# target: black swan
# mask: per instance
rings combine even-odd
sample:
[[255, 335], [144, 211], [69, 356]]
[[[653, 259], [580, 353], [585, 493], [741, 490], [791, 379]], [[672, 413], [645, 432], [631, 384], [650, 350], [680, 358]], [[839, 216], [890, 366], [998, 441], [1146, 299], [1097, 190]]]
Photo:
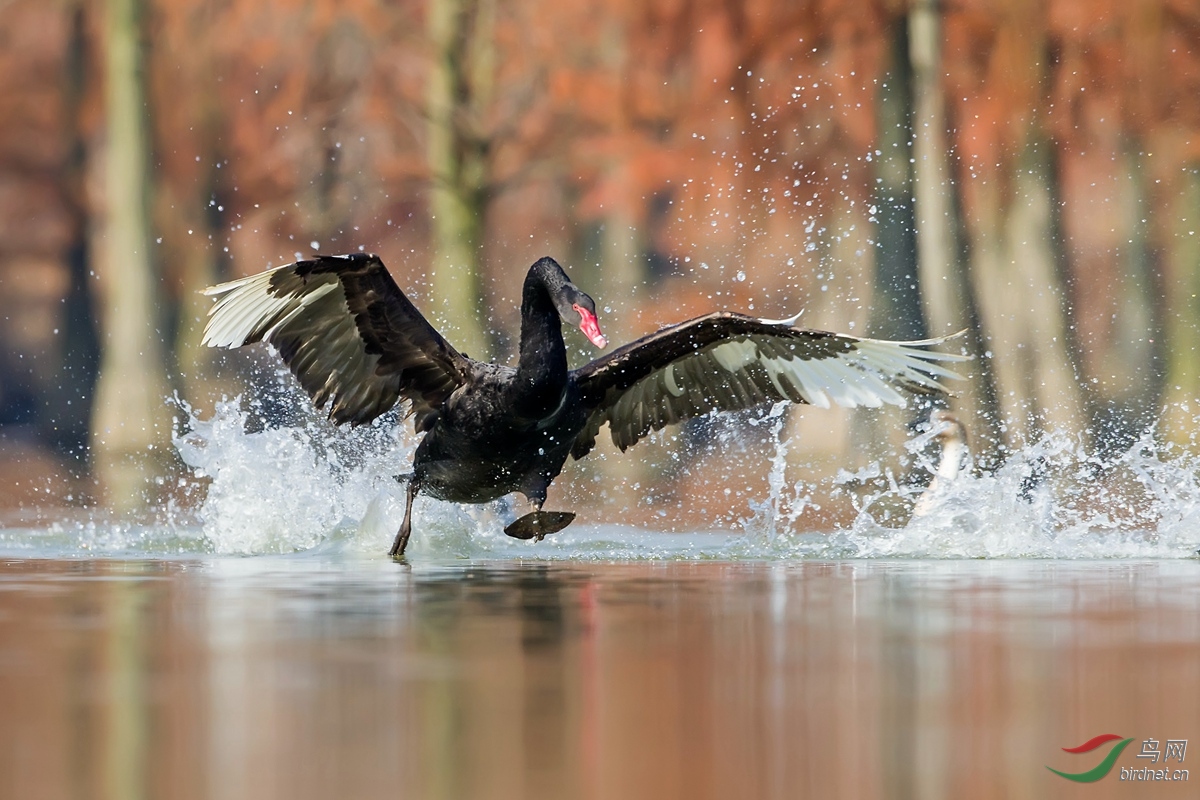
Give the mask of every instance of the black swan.
[[477, 361], [457, 352], [410, 303], [376, 255], [318, 256], [206, 289], [216, 299], [203, 335], [206, 345], [233, 348], [264, 340], [274, 346], [319, 409], [327, 406], [334, 423], [364, 424], [405, 400], [421, 439], [408, 480], [405, 515], [389, 554], [402, 555], [410, 535], [412, 504], [418, 493], [458, 503], [483, 503], [517, 491], [528, 497], [533, 510], [504, 529], [512, 537], [540, 539], [569, 525], [574, 513], [541, 511], [548, 488], [570, 455], [579, 460], [593, 448], [599, 429], [607, 422], [615, 444], [623, 451], [653, 430], [712, 411], [732, 411], [785, 400], [824, 407], [905, 405], [898, 388], [923, 395], [945, 391], [937, 379], [958, 377], [939, 363], [965, 357], [920, 349], [946, 340], [888, 342], [793, 327], [796, 318], [774, 321], [719, 311], [662, 329], [569, 371], [560, 320], [577, 326], [598, 349], [605, 346], [592, 299], [574, 285], [556, 261], [544, 257], [530, 267], [522, 291], [520, 355], [516, 368]]

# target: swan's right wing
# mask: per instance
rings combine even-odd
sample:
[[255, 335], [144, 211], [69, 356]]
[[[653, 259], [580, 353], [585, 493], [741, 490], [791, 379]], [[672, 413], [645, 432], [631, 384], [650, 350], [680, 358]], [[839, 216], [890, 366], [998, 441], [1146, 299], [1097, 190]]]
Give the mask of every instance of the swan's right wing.
[[273, 345], [318, 408], [330, 407], [329, 416], [337, 423], [365, 424], [386, 411], [402, 398], [411, 401], [418, 431], [431, 425], [442, 402], [462, 383], [471, 361], [460, 354], [431, 326], [404, 295], [376, 255], [352, 254], [343, 256], [319, 256], [209, 288], [204, 293], [216, 299], [203, 335], [205, 345], [230, 348], [261, 341]]
[[599, 429], [608, 422], [614, 443], [623, 451], [653, 430], [713, 411], [738, 411], [770, 402], [789, 401], [827, 407], [832, 403], [846, 407], [906, 404], [901, 391], [922, 394], [946, 392], [938, 379], [959, 377], [938, 362], [963, 360], [967, 357], [923, 349], [944, 342], [946, 338], [904, 342], [883, 341], [793, 327], [791, 321], [762, 320], [728, 312], [717, 312], [663, 329], [591, 362], [574, 373], [589, 415], [584, 429], [577, 437], [572, 452], [577, 459], [590, 452]]

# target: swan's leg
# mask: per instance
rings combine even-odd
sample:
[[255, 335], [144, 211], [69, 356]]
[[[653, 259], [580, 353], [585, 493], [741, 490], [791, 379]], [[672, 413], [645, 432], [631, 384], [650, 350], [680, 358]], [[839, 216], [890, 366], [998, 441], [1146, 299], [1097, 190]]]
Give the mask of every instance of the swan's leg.
[[403, 520], [389, 553], [393, 557], [402, 556], [405, 549], [411, 533], [411, 515], [413, 503], [419, 490], [419, 485], [415, 474], [409, 477], [407, 491], [405, 512]]

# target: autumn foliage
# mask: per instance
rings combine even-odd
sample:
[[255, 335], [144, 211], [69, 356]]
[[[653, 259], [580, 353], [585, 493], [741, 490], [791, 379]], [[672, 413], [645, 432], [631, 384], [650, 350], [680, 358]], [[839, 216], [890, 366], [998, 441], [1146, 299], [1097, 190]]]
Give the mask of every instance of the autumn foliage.
[[[909, 101], [901, 106], [906, 135], [896, 136], [884, 104], [913, 86], [912, 58], [933, 58], [945, 179], [938, 183], [952, 216], [945, 269], [961, 278], [960, 305], [940, 315], [911, 253], [911, 285], [931, 319], [972, 326], [996, 369], [977, 369], [963, 402], [989, 433], [982, 445], [999, 453], [1060, 424], [1124, 447], [1169, 409], [1161, 435], [1181, 437], [1186, 415], [1169, 410], [1200, 388], [1197, 230], [1200, 221], [1200, 7], [1185, 0], [924, 3], [641, 0], [504, 3], [488, 0], [258, 2], [149, 0], [140, 9], [150, 142], [152, 257], [160, 297], [153, 310], [170, 353], [161, 367], [177, 389], [196, 399], [230, 389], [196, 345], [204, 310], [195, 289], [309, 253], [365, 249], [382, 254], [402, 287], [453, 334], [475, 326], [498, 358], [513, 352], [519, 277], [532, 259], [551, 253], [599, 298], [611, 328], [628, 337], [719, 306], [781, 317], [807, 306], [806, 324], [862, 332], [889, 328], [878, 312], [892, 288], [876, 282], [881, 208], [914, 202], [887, 188], [929, 181], [934, 165], [912, 157], [913, 140], [933, 135]], [[95, 275], [114, 268], [100, 257], [105, 232], [103, 55], [107, 37], [101, 3], [12, 1], [0, 9], [0, 282], [0, 423], [66, 455], [83, 453], [102, 314], [95, 306]], [[444, 231], [431, 212], [438, 189], [461, 193], [461, 209], [482, 233], [461, 268], [479, 276], [467, 319], [430, 290]], [[911, 21], [918, 8], [934, 9], [940, 28], [933, 46], [914, 38]], [[831, 450], [849, 460], [849, 433]], [[932, 246], [919, 225], [914, 247]], [[895, 163], [908, 171], [890, 184]]]

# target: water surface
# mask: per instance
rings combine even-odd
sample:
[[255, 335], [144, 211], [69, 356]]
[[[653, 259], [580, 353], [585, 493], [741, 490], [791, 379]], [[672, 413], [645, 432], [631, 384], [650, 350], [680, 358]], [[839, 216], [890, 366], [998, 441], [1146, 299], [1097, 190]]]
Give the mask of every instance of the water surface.
[[[511, 541], [500, 531], [513, 512], [502, 505], [467, 509], [421, 499], [407, 564], [383, 558], [402, 512], [402, 492], [391, 476], [411, 457], [412, 441], [399, 429], [372, 425], [342, 434], [319, 420], [296, 428], [256, 428], [237, 404], [226, 404], [177, 443], [181, 454], [202, 478], [192, 511], [167, 505], [154, 523], [138, 525], [87, 515], [0, 525], [0, 798], [593, 798], [926, 798], [1195, 797], [1199, 779], [1149, 785], [1120, 780], [1121, 771], [1152, 766], [1139, 752], [1147, 741], [1188, 740], [1193, 752], [1169, 767], [1190, 769], [1200, 756], [1200, 458], [1143, 441], [1115, 463], [1101, 465], [1070, 440], [1054, 436], [1020, 451], [992, 475], [966, 470], [931, 496], [927, 514], [909, 519], [914, 492], [877, 466], [812, 484], [789, 475], [786, 440], [779, 438], [750, 515], [675, 534], [591, 521], [630, 519], [629, 509], [601, 502], [567, 530], [541, 543]], [[1133, 739], [1108, 776], [1088, 785], [1066, 781], [1046, 768], [1083, 773], [1107, 752], [1064, 753], [1102, 733]], [[818, 503], [841, 503], [855, 513], [831, 529], [806, 528], [805, 510]], [[658, 508], [666, 522], [685, 509]]]
[[1136, 787], [1112, 774], [1093, 785], [1071, 784], [1045, 769], [1086, 770], [1098, 759], [1061, 752], [1102, 732], [1137, 738], [1118, 764], [1143, 767], [1135, 753], [1145, 737], [1200, 739], [1200, 564], [1195, 561], [934, 561], [433, 559], [405, 565], [344, 550], [282, 557], [5, 558], [0, 572], [0, 796], [17, 798], [644, 797], [1195, 797], [1195, 782]]

